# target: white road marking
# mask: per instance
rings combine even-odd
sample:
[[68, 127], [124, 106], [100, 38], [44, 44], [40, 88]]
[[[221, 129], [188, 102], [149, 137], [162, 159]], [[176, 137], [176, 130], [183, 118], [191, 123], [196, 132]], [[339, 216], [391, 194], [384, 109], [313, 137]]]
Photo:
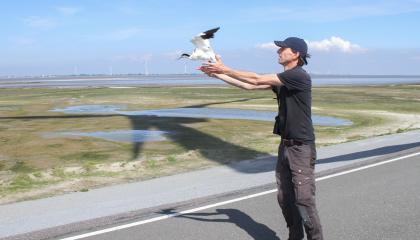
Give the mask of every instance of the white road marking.
[[[149, 223], [167, 219], [185, 214], [193, 213], [215, 207], [232, 203], [252, 198], [269, 194], [273, 193], [277, 191], [277, 189], [271, 189], [271, 190], [249, 195], [242, 197], [221, 202], [204, 206], [175, 213], [149, 219], [135, 222], [105, 229], [92, 232], [70, 237], [64, 238], [60, 240], [75, 240], [89, 237], [115, 231], [124, 229]], [[316, 181], [320, 181], [347, 174], [378, 166], [412, 157], [420, 155], [420, 152], [416, 152], [411, 154], [376, 163], [337, 173], [317, 178], [316, 177]]]

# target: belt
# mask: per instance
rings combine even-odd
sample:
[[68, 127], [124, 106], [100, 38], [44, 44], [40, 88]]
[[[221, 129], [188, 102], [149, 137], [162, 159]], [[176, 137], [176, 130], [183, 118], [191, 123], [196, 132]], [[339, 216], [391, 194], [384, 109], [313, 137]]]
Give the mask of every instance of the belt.
[[281, 140], [284, 145], [290, 147], [288, 146], [292, 146], [296, 145], [299, 146], [304, 144], [304, 142], [302, 141], [291, 139], [283, 139]]

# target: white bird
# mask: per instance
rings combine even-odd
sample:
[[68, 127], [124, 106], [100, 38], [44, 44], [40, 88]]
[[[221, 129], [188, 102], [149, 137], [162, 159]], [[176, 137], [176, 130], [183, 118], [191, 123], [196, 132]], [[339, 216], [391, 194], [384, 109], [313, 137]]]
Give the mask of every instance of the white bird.
[[191, 41], [195, 46], [196, 47], [192, 53], [193, 54], [188, 54], [184, 53], [178, 58], [188, 58], [192, 60], [202, 60], [216, 62], [216, 59], [215, 54], [212, 48], [211, 48], [209, 39], [214, 37], [214, 33], [218, 31], [220, 27], [218, 27], [201, 33], [195, 36]]

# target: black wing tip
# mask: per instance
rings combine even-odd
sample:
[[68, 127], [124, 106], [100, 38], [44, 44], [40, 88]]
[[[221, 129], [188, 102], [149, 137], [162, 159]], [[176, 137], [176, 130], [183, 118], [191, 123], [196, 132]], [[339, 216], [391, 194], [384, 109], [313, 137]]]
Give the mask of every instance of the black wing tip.
[[216, 32], [221, 28], [219, 27], [218, 27], [205, 31], [208, 32], [214, 32], [212, 33]]
[[203, 39], [207, 39], [212, 38], [214, 37], [214, 33], [218, 31], [220, 28], [221, 27], [216, 27], [218, 28], [215, 28], [208, 30], [204, 32], [203, 31], [202, 37]]

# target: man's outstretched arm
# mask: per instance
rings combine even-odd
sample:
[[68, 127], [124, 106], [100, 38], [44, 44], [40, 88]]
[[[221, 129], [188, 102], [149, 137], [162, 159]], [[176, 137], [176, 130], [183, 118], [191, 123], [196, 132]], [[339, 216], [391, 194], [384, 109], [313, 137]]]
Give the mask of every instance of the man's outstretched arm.
[[200, 69], [208, 74], [223, 74], [238, 80], [255, 86], [261, 85], [280, 86], [284, 84], [280, 80], [276, 74], [265, 74], [263, 75], [252, 72], [242, 71], [233, 69], [228, 67], [224, 65], [219, 56], [216, 56], [216, 63], [205, 63]]
[[272, 88], [271, 85], [253, 85], [239, 80], [231, 77], [227, 75], [223, 74], [212, 74], [209, 76], [214, 77], [215, 77], [229, 84], [242, 89], [249, 90], [261, 90], [270, 89]]

